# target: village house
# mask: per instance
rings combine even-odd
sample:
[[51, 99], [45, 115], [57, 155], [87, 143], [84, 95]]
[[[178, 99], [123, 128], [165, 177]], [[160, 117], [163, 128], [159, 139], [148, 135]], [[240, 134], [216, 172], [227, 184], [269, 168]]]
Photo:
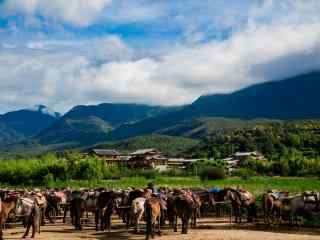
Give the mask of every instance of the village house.
[[185, 169], [192, 164], [200, 160], [201, 159], [192, 159], [176, 158], [169, 158], [168, 161], [168, 168], [174, 169]]
[[266, 159], [264, 156], [264, 155], [257, 151], [252, 151], [254, 152], [237, 152], [235, 153], [230, 157], [223, 159], [226, 163], [226, 165], [228, 172], [232, 172], [232, 171], [240, 166], [243, 161], [251, 159], [259, 161], [265, 161]]
[[159, 151], [155, 149], [140, 149], [130, 154], [130, 158], [128, 161], [128, 167], [135, 169], [139, 168], [142, 169], [146, 169], [150, 168], [160, 170], [158, 171], [163, 171], [167, 169], [168, 162], [168, 158], [167, 158]]
[[88, 154], [89, 155], [94, 156], [104, 161], [105, 161], [106, 165], [109, 166], [118, 166], [126, 164], [121, 155], [117, 150], [111, 149], [91, 149]]

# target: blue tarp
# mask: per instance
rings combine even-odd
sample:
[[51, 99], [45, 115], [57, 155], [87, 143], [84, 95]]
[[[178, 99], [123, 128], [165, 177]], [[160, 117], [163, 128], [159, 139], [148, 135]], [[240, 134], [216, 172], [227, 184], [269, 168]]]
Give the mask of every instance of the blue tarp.
[[208, 191], [211, 193], [217, 193], [221, 191], [221, 189], [217, 187], [215, 187], [211, 189]]

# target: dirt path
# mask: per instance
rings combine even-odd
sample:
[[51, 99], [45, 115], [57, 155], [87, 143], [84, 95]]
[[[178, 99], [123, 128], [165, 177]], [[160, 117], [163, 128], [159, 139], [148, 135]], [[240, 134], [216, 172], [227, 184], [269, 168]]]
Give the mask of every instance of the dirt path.
[[[197, 229], [190, 229], [189, 234], [187, 235], [182, 235], [179, 233], [175, 233], [170, 229], [164, 229], [162, 237], [156, 237], [157, 240], [254, 240], [258, 239], [267, 240], [320, 240], [320, 230], [279, 228], [267, 228], [263, 226], [256, 226], [244, 224], [240, 226], [232, 225], [222, 219], [211, 219], [201, 219]], [[85, 225], [84, 229], [80, 232], [75, 230], [70, 224], [63, 224], [59, 222], [53, 225], [52, 224], [48, 224], [41, 229], [41, 234], [37, 235], [36, 239], [43, 240], [65, 240], [72, 239], [76, 240], [93, 239], [104, 240], [102, 239], [113, 240], [143, 240], [145, 239], [143, 234], [134, 234], [130, 229], [129, 234], [123, 224], [116, 219], [114, 219], [111, 233], [101, 232], [96, 232], [92, 222]], [[4, 235], [5, 239], [16, 240], [21, 238], [24, 232], [22, 226], [5, 230]]]

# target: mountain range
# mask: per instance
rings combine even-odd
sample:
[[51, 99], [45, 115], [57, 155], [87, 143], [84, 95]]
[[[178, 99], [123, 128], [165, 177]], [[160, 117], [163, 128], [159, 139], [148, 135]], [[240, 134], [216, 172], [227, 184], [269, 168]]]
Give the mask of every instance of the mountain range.
[[84, 146], [109, 141], [115, 141], [143, 135], [156, 134], [200, 138], [217, 129], [251, 125], [263, 121], [275, 121], [270, 119], [286, 120], [295, 119], [311, 119], [320, 118], [320, 109], [318, 105], [318, 93], [320, 89], [320, 72], [313, 72], [289, 78], [253, 85], [228, 94], [218, 94], [202, 96], [194, 102], [188, 105], [177, 107], [167, 107], [132, 104], [120, 104], [106, 103], [88, 106], [76, 106], [62, 116], [41, 105], [35, 109], [15, 111], [0, 115], [0, 145], [11, 144], [15, 142], [28, 141], [38, 142], [42, 145], [77, 146]]

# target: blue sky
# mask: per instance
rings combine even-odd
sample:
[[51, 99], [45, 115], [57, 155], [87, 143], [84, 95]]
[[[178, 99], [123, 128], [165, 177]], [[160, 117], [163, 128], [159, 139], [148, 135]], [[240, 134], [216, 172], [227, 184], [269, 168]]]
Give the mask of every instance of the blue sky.
[[0, 85], [2, 92], [0, 99], [0, 112], [44, 104], [63, 112], [78, 104], [94, 104], [104, 102], [132, 102], [159, 105], [174, 105], [190, 103], [203, 94], [225, 93], [256, 83], [278, 79], [318, 69], [320, 65], [319, 49], [320, 29], [320, 1], [316, 0], [301, 1], [297, 0], [200, 0], [68, 0], [0, 0]]

